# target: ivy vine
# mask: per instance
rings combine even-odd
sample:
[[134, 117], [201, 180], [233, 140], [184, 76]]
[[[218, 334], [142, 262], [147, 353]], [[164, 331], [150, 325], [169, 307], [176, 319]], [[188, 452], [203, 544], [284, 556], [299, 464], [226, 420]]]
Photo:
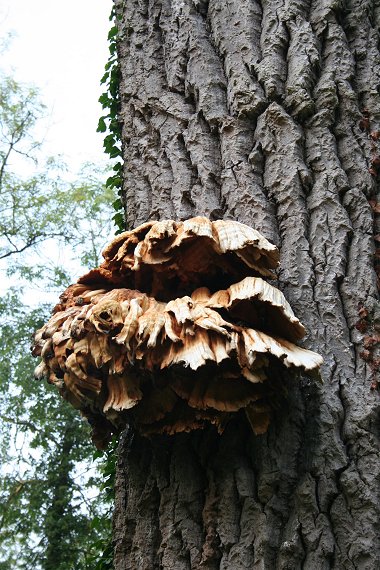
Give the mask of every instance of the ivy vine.
[[110, 511], [108, 515], [101, 517], [95, 517], [92, 522], [92, 527], [103, 532], [103, 537], [97, 543], [93, 545], [94, 549], [97, 553], [101, 552], [101, 555], [97, 554], [96, 558], [89, 559], [90, 567], [96, 570], [114, 570], [113, 562], [114, 550], [112, 539], [111, 511], [113, 507], [115, 495], [115, 483], [117, 454], [119, 439], [119, 435], [114, 435], [108, 447], [105, 451], [95, 451], [93, 456], [94, 460], [98, 459], [102, 460], [99, 468], [103, 476], [103, 482], [100, 489], [104, 494], [105, 502], [110, 505]]
[[121, 127], [119, 119], [120, 101], [120, 94], [119, 90], [120, 78], [120, 68], [117, 57], [118, 26], [114, 23], [122, 18], [120, 17], [113, 6], [109, 19], [113, 24], [108, 34], [109, 50], [109, 57], [105, 67], [105, 71], [100, 83], [108, 88], [101, 95], [99, 100], [105, 113], [99, 119], [97, 131], [105, 134], [103, 145], [105, 151], [111, 159], [117, 160], [113, 167], [114, 174], [106, 179], [106, 187], [116, 190], [119, 197], [113, 202], [113, 206], [116, 211], [113, 219], [117, 228], [116, 234], [120, 233], [126, 229], [121, 198], [122, 188], [122, 171], [123, 167], [121, 141]]
[[[111, 159], [116, 160], [113, 169], [114, 173], [106, 181], [106, 187], [117, 191], [119, 197], [112, 203], [116, 212], [113, 219], [117, 228], [116, 234], [120, 233], [126, 229], [121, 197], [122, 191], [122, 173], [123, 167], [121, 141], [121, 126], [119, 121], [120, 99], [119, 87], [120, 81], [120, 68], [117, 57], [118, 26], [114, 23], [121, 18], [113, 6], [109, 19], [113, 24], [108, 34], [109, 50], [109, 57], [105, 67], [105, 72], [100, 81], [101, 85], [105, 85], [106, 89], [99, 98], [104, 114], [99, 118], [97, 132], [105, 133], [103, 145], [105, 151]], [[90, 560], [90, 563], [95, 570], [113, 570], [113, 550], [111, 520], [107, 516], [93, 519], [92, 524], [95, 528], [101, 528], [104, 533], [103, 537], [94, 547], [97, 552], [101, 551], [103, 553], [95, 559]], [[101, 490], [105, 495], [106, 502], [113, 503], [114, 499], [114, 487], [116, 471], [118, 436], [115, 435], [106, 452], [96, 451], [93, 459], [103, 459], [100, 469], [103, 475], [103, 482]]]

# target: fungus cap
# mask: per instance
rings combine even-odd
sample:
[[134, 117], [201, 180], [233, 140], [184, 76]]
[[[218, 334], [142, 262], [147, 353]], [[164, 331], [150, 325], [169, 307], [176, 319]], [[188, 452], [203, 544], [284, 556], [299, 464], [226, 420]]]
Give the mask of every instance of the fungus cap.
[[181, 222], [168, 220], [147, 223], [114, 239], [103, 253], [105, 261], [80, 279], [62, 294], [50, 320], [35, 335], [33, 354], [43, 358], [36, 370], [36, 376], [56, 385], [62, 396], [83, 413], [93, 426], [95, 443], [101, 447], [105, 445], [112, 431], [132, 422], [142, 434], [167, 433], [197, 429], [211, 422], [221, 431], [229, 415], [244, 409], [255, 433], [262, 433], [267, 429], [277, 392], [281, 391], [285, 368], [309, 372], [320, 368], [322, 357], [293, 343], [304, 336], [305, 330], [281, 292], [262, 277], [272, 277], [278, 262], [278, 249], [255, 230], [237, 222], [220, 220], [212, 222], [202, 216]]

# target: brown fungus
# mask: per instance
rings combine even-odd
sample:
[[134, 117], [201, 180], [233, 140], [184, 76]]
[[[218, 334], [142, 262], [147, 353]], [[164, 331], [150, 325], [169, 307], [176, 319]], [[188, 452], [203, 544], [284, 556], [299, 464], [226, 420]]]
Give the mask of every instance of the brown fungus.
[[33, 354], [43, 358], [35, 374], [56, 385], [63, 397], [82, 412], [92, 425], [94, 442], [103, 448], [113, 431], [132, 422], [143, 435], [193, 430], [212, 422], [221, 432], [231, 413], [244, 409], [255, 433], [265, 433], [286, 368], [313, 371], [320, 367], [322, 359], [319, 355], [294, 345], [306, 333], [282, 293], [262, 278], [271, 276], [278, 263], [278, 250], [255, 230], [236, 221], [212, 221], [199, 217], [182, 222], [171, 221], [149, 222], [117, 237], [105, 250], [103, 264], [80, 279], [62, 294], [49, 322], [36, 333]]
[[278, 265], [279, 256], [277, 248], [255, 230], [239, 222], [218, 220], [213, 222], [204, 217], [197, 217], [181, 222], [167, 220], [159, 222], [149, 222], [131, 231], [125, 232], [116, 237], [103, 253], [105, 261], [97, 268], [80, 278], [78, 283], [94, 286], [121, 287], [126, 286], [143, 291], [159, 300], [170, 300], [179, 296], [188, 295], [198, 287], [207, 286], [212, 292], [228, 286], [247, 276], [260, 276], [275, 278], [273, 271]]

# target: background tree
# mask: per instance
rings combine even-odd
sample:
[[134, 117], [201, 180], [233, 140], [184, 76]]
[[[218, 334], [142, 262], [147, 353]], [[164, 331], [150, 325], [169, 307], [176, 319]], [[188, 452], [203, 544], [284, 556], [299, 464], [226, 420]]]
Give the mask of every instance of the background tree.
[[[34, 128], [44, 111], [36, 90], [18, 83], [12, 77], [0, 76], [0, 252], [3, 274], [14, 278], [17, 285], [2, 294], [0, 304], [0, 564], [1, 570], [34, 568], [44, 570], [93, 569], [110, 533], [109, 507], [106, 502], [103, 489], [106, 485], [97, 465], [93, 464], [93, 448], [90, 442], [88, 426], [74, 410], [56, 397], [55, 391], [33, 380], [35, 362], [29, 352], [33, 331], [49, 316], [51, 307], [45, 302], [46, 291], [67, 286], [71, 280], [71, 274], [90, 265], [98, 264], [100, 251], [111, 230], [111, 206], [113, 191], [104, 186], [105, 172], [93, 165], [84, 165], [78, 176], [69, 178], [61, 161], [47, 159], [41, 167], [43, 154], [34, 137]], [[10, 282], [3, 278], [2, 289]]]
[[379, 309], [374, 264], [374, 217], [380, 210], [377, 202], [379, 155], [379, 37], [380, 11], [376, 0], [315, 0], [311, 1], [201, 0], [116, 0], [120, 78], [120, 116], [125, 167], [122, 197], [129, 227], [150, 219], [183, 218], [201, 214], [214, 218], [236, 219], [256, 228], [281, 248], [280, 286], [309, 333], [304, 345], [324, 355], [323, 386], [305, 379], [288, 381], [288, 400], [279, 410], [267, 434], [255, 437], [242, 416], [230, 422], [221, 438], [213, 429], [149, 440], [127, 433], [122, 437], [117, 476], [114, 538], [116, 569], [269, 569], [376, 568], [380, 565], [378, 420], [379, 398], [377, 387]]

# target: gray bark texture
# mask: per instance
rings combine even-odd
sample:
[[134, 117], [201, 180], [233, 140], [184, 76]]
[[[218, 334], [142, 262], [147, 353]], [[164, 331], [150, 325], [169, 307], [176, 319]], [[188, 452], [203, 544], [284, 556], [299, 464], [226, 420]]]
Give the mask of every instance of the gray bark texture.
[[254, 227], [279, 246], [282, 258], [277, 282], [309, 333], [303, 344], [324, 356], [323, 385], [305, 378], [287, 381], [287, 397], [266, 434], [254, 437], [243, 415], [232, 419], [221, 437], [211, 429], [149, 440], [128, 432], [122, 437], [117, 476], [114, 534], [116, 570], [192, 569], [227, 570], [269, 570], [380, 569], [379, 424], [379, 396], [376, 377], [380, 317], [375, 266], [376, 218], [380, 211], [376, 198], [380, 169], [380, 67], [379, 44], [380, 2], [370, 0], [114, 0], [120, 19], [121, 113], [124, 161], [124, 198], [129, 228], [150, 219], [184, 219], [196, 215], [237, 220]]

